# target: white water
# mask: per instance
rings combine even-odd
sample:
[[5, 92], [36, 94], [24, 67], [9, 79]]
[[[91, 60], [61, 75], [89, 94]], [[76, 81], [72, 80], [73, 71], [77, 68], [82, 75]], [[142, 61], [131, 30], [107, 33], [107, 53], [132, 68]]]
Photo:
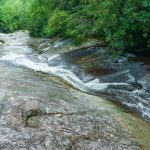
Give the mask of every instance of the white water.
[[[48, 62], [53, 61], [58, 57], [61, 55], [57, 54], [56, 54], [51, 57], [47, 59], [42, 57], [34, 52], [32, 49], [27, 46], [27, 42], [29, 39], [28, 33], [18, 32], [11, 35], [3, 35], [3, 37], [0, 33], [0, 37], [2, 37], [5, 42], [5, 43], [0, 51], [0, 61], [1, 61], [18, 66], [27, 68], [31, 69], [35, 71], [38, 71], [50, 74], [54, 76], [58, 76], [69, 83], [76, 88], [83, 91], [88, 92], [94, 91], [96, 92], [105, 91], [110, 85], [115, 86], [129, 86], [129, 84], [127, 83], [115, 82], [109, 83], [105, 83], [96, 78], [90, 81], [85, 83], [74, 73], [65, 66], [61, 64], [60, 64], [56, 66], [50, 66], [49, 67]], [[143, 116], [149, 116], [150, 118], [150, 109], [145, 107], [141, 102], [135, 104], [122, 102], [124, 104], [127, 106], [136, 108], [141, 111]], [[128, 76], [128, 81], [130, 82], [134, 82], [135, 78], [128, 73], [128, 70], [124, 71], [127, 72]], [[133, 94], [135, 97], [135, 93], [130, 93]]]
[[[87, 91], [87, 92], [92, 90], [95, 91], [100, 91], [104, 90], [110, 85], [130, 85], [126, 83], [101, 83], [99, 79], [98, 78], [93, 80], [86, 83], [85, 83], [81, 80], [72, 72], [65, 67], [60, 65], [61, 66], [58, 66], [52, 67], [48, 65], [48, 61], [40, 56], [36, 55], [31, 56], [23, 54], [19, 54], [14, 52], [14, 53], [7, 54], [1, 57], [0, 60], [1, 61], [11, 64], [16, 65], [14, 66], [19, 66], [31, 69], [35, 71], [40, 71], [46, 73], [47, 73], [58, 76], [60, 77], [74, 86], [74, 87], [83, 91]], [[55, 59], [56, 57], [60, 57], [59, 56], [58, 54], [53, 56], [48, 59], [49, 61]]]

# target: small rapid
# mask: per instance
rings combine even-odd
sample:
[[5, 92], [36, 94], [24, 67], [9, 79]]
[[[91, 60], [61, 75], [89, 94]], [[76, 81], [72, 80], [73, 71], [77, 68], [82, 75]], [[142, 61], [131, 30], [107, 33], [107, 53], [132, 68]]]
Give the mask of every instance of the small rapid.
[[[118, 102], [131, 110], [135, 111], [147, 120], [150, 120], [150, 92], [149, 88], [147, 84], [150, 83], [150, 78], [148, 78], [148, 67], [144, 64], [140, 62], [136, 62], [132, 60], [131, 61], [129, 56], [122, 57], [114, 61], [105, 49], [106, 48], [96, 47], [87, 48], [80, 50], [69, 51], [61, 54], [57, 53], [50, 56], [44, 57], [43, 55], [37, 54], [33, 48], [27, 45], [31, 38], [27, 32], [16, 32], [12, 34], [0, 34], [0, 39], [4, 41], [4, 43], [1, 43], [0, 54], [0, 61], [13, 65], [20, 67], [31, 69], [35, 71], [39, 71], [50, 75], [59, 77], [78, 89], [85, 92], [105, 97], [113, 101]], [[55, 48], [64, 45], [60, 41], [52, 46]], [[49, 49], [53, 48], [50, 44]]]

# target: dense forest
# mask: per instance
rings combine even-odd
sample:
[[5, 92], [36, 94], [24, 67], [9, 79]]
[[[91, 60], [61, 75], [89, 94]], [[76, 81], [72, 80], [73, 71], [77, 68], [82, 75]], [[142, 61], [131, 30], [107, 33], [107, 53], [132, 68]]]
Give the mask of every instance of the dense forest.
[[116, 49], [122, 50], [129, 49], [141, 49], [150, 47], [150, 1], [148, 0], [89, 0], [12, 0], [0, 0], [0, 32], [6, 32], [4, 33], [12, 32], [18, 30], [29, 30], [31, 35], [33, 36], [52, 37], [56, 35], [65, 38], [72, 38], [78, 43], [84, 42], [87, 39], [92, 37], [97, 38], [106, 42], [111, 48]]

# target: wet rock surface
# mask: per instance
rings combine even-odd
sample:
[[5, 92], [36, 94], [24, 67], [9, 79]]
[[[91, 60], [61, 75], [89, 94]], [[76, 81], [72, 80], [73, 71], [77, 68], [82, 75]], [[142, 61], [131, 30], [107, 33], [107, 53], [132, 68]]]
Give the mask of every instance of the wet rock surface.
[[108, 110], [96, 102], [101, 98], [93, 96], [88, 95], [72, 89], [70, 89], [60, 82], [50, 78], [46, 75], [41, 74], [7, 65], [0, 63], [1, 70], [0, 71], [0, 76], [1, 80], [0, 83], [1, 87], [0, 93], [1, 97], [0, 98], [1, 109], [0, 118], [0, 148], [4, 149], [71, 149], [128, 149], [134, 150], [140, 149], [138, 145], [129, 134], [111, 115]]
[[[16, 150], [17, 149], [42, 149], [55, 150], [68, 149], [95, 150], [99, 149], [104, 150], [109, 150], [113, 149], [118, 150], [130, 150], [147, 149], [149, 148], [150, 130], [149, 124], [143, 120], [124, 111], [118, 111], [118, 107], [99, 97], [90, 95], [71, 88], [66, 84], [70, 83], [75, 87], [84, 91], [89, 90], [87, 87], [95, 86], [99, 81], [89, 85], [89, 82], [94, 80], [98, 76], [98, 72], [95, 76], [82, 71], [89, 68], [82, 62], [87, 62], [86, 64], [90, 64], [90, 62], [83, 60], [85, 53], [80, 52], [79, 57], [74, 57], [74, 53], [67, 53], [46, 58], [34, 52], [34, 49], [28, 46], [28, 42], [30, 39], [28, 33], [21, 32], [17, 32], [12, 34], [0, 34], [0, 37], [5, 41], [0, 49], [0, 109], [0, 149]], [[104, 72], [100, 76], [106, 73], [109, 67], [113, 69], [107, 74], [116, 73], [116, 68], [106, 60]], [[139, 75], [142, 86], [146, 88], [142, 90], [147, 94], [148, 89], [145, 80], [150, 78], [144, 76], [143, 78]], [[131, 85], [127, 85], [131, 82], [127, 82], [123, 84], [129, 93], [134, 89]], [[116, 84], [111, 84], [108, 86], [114, 86], [112, 91], [116, 92]], [[145, 138], [141, 137], [139, 133], [142, 129], [142, 134]], [[92, 65], [97, 66], [97, 62], [93, 61]], [[90, 54], [91, 50], [90, 48], [85, 54]], [[102, 48], [96, 53], [104, 52]], [[103, 77], [100, 79], [104, 82], [106, 79]], [[137, 124], [137, 130], [135, 130], [134, 124]], [[58, 77], [64, 78], [63, 82]], [[118, 85], [122, 90], [122, 84]], [[93, 87], [93, 94], [95, 91], [95, 87]], [[104, 59], [108, 56], [106, 53]], [[70, 57], [76, 59], [67, 59]], [[84, 86], [83, 82], [84, 83], [89, 86]], [[144, 103], [148, 102], [143, 99]], [[99, 62], [102, 58], [98, 58]], [[133, 130], [131, 125], [133, 122]], [[143, 94], [140, 88], [141, 95]], [[133, 99], [135, 104], [137, 102]], [[39, 73], [43, 72], [47, 74]], [[85, 75], [83, 81], [83, 75]]]
[[38, 43], [35, 47], [42, 49], [42, 56], [48, 59], [48, 66], [57, 69], [53, 73], [71, 84], [76, 88], [86, 92], [105, 97], [111, 100], [121, 104], [126, 107], [135, 112], [135, 111], [146, 120], [150, 121], [150, 93], [149, 88], [150, 74], [149, 69], [150, 71], [150, 60], [146, 57], [136, 57], [135, 55], [127, 53], [123, 56], [114, 59], [108, 52], [103, 43], [99, 43], [96, 41], [92, 41], [88, 44], [82, 45], [78, 48], [73, 45], [70, 40], [66, 41], [56, 40], [51, 44], [47, 41], [42, 41]]
[[[73, 85], [77, 88], [86, 92], [105, 97], [113, 101], [118, 102], [124, 106], [135, 112], [135, 111], [148, 121], [150, 120], [150, 88], [149, 84], [150, 78], [150, 71], [149, 73], [150, 66], [140, 61], [135, 60], [136, 56], [127, 54], [123, 57], [117, 58], [114, 60], [105, 48], [95, 47], [82, 49], [77, 50], [68, 52], [60, 55], [54, 55], [57, 57], [48, 60], [49, 66], [58, 67], [62, 68], [59, 70], [65, 70], [64, 73], [70, 71], [82, 82], [77, 82], [81, 84], [80, 87], [76, 85], [75, 80]], [[73, 75], [69, 74], [71, 75], [73, 80]]]

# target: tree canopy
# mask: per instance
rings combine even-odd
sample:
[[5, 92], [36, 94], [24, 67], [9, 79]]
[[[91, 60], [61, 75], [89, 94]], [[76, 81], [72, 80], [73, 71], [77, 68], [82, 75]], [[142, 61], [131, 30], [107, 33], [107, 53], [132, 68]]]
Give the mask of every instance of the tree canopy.
[[50, 37], [58, 35], [64, 38], [73, 38], [77, 42], [81, 42], [85, 41], [88, 37], [95, 37], [105, 41], [111, 48], [121, 50], [131, 49], [146, 48], [150, 48], [150, 0], [125, 0], [127, 1], [119, 0], [31, 0], [0, 0], [0, 32], [12, 32], [18, 30], [29, 30], [32, 36], [37, 36]]

